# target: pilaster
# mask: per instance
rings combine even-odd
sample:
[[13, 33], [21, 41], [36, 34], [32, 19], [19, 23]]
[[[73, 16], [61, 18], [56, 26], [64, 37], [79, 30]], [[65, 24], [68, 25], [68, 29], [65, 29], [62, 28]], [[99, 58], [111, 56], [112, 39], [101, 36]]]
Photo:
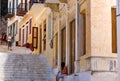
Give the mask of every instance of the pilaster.
[[69, 21], [68, 12], [68, 4], [64, 4], [66, 5], [66, 66], [68, 67], [68, 71], [70, 71], [69, 69], [70, 67], [70, 63], [69, 65], [70, 59], [70, 30], [69, 23], [68, 19]]
[[60, 28], [61, 30], [60, 25], [60, 13], [58, 11], [58, 67], [60, 71], [61, 67], [61, 31]]

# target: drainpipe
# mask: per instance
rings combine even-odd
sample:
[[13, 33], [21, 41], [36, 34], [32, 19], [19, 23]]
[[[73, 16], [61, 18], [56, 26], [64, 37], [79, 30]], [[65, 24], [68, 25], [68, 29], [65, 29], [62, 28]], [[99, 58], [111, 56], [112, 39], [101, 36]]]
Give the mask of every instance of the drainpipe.
[[118, 81], [120, 81], [120, 35], [119, 37], [120, 33], [120, 0], [117, 0], [117, 15], [116, 13], [117, 17], [117, 42], [118, 54]]
[[70, 33], [69, 20], [68, 22], [69, 18], [69, 17], [68, 13], [69, 15], [68, 11], [68, 6], [66, 2], [65, 6], [66, 4], [66, 65], [68, 68], [68, 73], [71, 73], [69, 72], [70, 70], [69, 71], [70, 66], [69, 62], [70, 58], [69, 59], [70, 56]]
[[61, 37], [60, 24], [60, 12], [58, 10], [58, 69], [61, 70]]
[[79, 67], [78, 69], [79, 63], [79, 56], [78, 53], [79, 55], [78, 51], [78, 47], [79, 43], [78, 45], [79, 39], [78, 35], [79, 29], [78, 31], [79, 27], [78, 29], [79, 25], [79, 9], [78, 0], [76, 0], [76, 13], [75, 17], [76, 23], [75, 32], [76, 30], [75, 37], [75, 71], [73, 72], [78, 73], [79, 71]]

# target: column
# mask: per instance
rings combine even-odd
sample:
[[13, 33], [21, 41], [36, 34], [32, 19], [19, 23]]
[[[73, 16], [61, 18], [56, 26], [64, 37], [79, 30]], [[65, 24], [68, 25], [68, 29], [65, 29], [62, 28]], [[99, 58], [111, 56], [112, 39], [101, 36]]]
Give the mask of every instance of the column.
[[119, 37], [120, 33], [120, 0], [117, 0], [117, 44], [118, 56], [118, 81], [120, 81], [120, 35]]
[[79, 63], [79, 57], [78, 53], [79, 55], [78, 50], [78, 41], [79, 43], [78, 39], [78, 35], [79, 29], [78, 31], [79, 24], [78, 20], [79, 22], [79, 9], [78, 0], [76, 0], [76, 14], [75, 17], [76, 23], [75, 27], [76, 25], [75, 29], [76, 33], [75, 31], [75, 65], [74, 63], [75, 67], [75, 71], [73, 72], [77, 73], [79, 68], [78, 69]]
[[60, 23], [60, 12], [58, 12], [58, 68], [60, 71], [61, 67], [61, 36]]
[[69, 56], [70, 58], [70, 33], [69, 20], [68, 22], [69, 18], [68, 9], [68, 5], [66, 3], [66, 64], [68, 68], [68, 74], [70, 70], [69, 69], [70, 66], [69, 61], [70, 63], [69, 59], [70, 60]]

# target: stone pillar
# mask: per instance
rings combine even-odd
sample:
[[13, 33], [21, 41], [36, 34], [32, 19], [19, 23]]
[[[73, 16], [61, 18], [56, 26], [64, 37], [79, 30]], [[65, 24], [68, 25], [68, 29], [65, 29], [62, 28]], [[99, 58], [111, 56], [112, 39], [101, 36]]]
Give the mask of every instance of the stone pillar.
[[79, 9], [78, 0], [76, 0], [76, 12], [75, 19], [76, 23], [75, 28], [76, 33], [75, 34], [75, 65], [74, 63], [75, 67], [75, 73], [77, 73], [79, 68], [78, 69], [79, 63], [78, 65], [79, 57], [78, 53], [79, 55], [78, 50], [78, 41], [79, 43], [78, 39], [78, 35], [79, 29], [78, 31], [79, 24], [78, 20], [79, 22]]
[[60, 71], [61, 67], [61, 36], [60, 23], [60, 12], [58, 12], [58, 68]]
[[118, 54], [118, 81], [120, 81], [120, 0], [117, 0], [117, 42]]
[[68, 68], [68, 72], [69, 70], [69, 61], [70, 59], [69, 60], [70, 54], [70, 30], [69, 23], [68, 19], [69, 21], [68, 9], [68, 5], [66, 3], [66, 64]]

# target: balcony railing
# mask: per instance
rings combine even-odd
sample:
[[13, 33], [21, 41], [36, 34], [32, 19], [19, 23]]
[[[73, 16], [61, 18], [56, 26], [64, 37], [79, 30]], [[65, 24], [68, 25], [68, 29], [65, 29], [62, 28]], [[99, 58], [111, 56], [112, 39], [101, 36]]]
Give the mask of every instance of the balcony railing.
[[20, 3], [17, 8], [17, 14], [15, 15], [22, 16], [23, 16], [27, 13], [28, 9], [28, 4], [26, 3]]
[[12, 18], [15, 14], [15, 9], [13, 8], [7, 8], [9, 9], [5, 9], [7, 10], [7, 15], [6, 13], [5, 18]]

